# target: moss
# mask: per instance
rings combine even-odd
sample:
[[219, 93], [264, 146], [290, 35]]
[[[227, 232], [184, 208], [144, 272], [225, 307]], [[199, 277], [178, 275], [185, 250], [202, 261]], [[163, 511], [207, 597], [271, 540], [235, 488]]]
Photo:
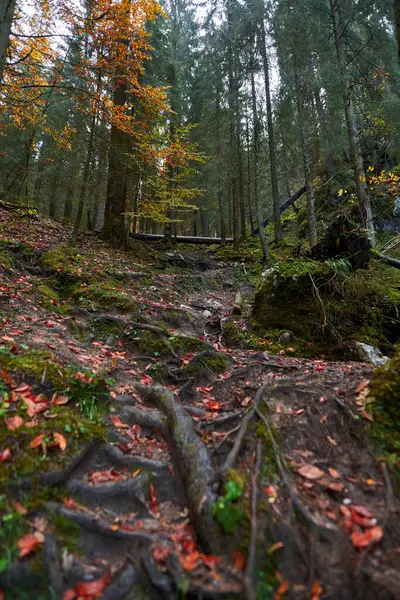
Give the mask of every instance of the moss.
[[66, 549], [70, 552], [78, 553], [80, 549], [79, 544], [81, 537], [81, 531], [79, 526], [60, 514], [53, 513], [52, 517], [52, 521], [57, 535], [57, 539], [61, 542], [63, 549]]
[[183, 370], [185, 374], [192, 375], [196, 374], [199, 375], [215, 374], [224, 373], [227, 369], [229, 365], [229, 361], [227, 357], [220, 353], [210, 351], [210, 353], [203, 356], [197, 356], [187, 364]]
[[[166, 340], [151, 332], [146, 332], [141, 338], [139, 345], [139, 349], [144, 355], [167, 356], [171, 355], [171, 347], [175, 353], [180, 356], [187, 354], [200, 352], [210, 348], [206, 343], [199, 339], [194, 337], [177, 335], [170, 335], [167, 344]], [[168, 331], [166, 328], [166, 335], [168, 335]]]
[[306, 343], [312, 339], [314, 353], [321, 353], [322, 349], [334, 356], [334, 350], [353, 339], [379, 347], [385, 352], [389, 352], [392, 341], [391, 337], [396, 335], [398, 312], [400, 308], [400, 274], [395, 269], [372, 263], [369, 271], [362, 270], [344, 273], [342, 262], [333, 260], [324, 262], [304, 260], [290, 260], [279, 264], [268, 270], [256, 293], [252, 313], [254, 326], [260, 331], [267, 332], [279, 330], [291, 330], [297, 338]]
[[6, 249], [1, 249], [0, 247], [0, 266], [4, 268], [9, 269], [13, 267], [14, 263], [14, 259], [12, 253], [10, 252]]
[[104, 279], [99, 281], [83, 282], [72, 287], [69, 292], [70, 299], [78, 303], [78, 304], [91, 310], [95, 310], [111, 308], [115, 308], [125, 312], [135, 312], [138, 307], [138, 303], [132, 299], [131, 294], [125, 291], [120, 284], [116, 284], [111, 280]]

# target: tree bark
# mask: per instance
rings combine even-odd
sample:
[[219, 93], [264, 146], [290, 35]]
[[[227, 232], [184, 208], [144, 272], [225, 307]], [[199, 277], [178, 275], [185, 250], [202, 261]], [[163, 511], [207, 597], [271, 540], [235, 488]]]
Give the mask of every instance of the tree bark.
[[9, 40], [11, 32], [11, 28], [14, 17], [16, 5], [16, 0], [1, 0], [0, 3], [0, 82], [2, 82], [6, 61], [7, 51], [9, 44]]
[[400, 64], [400, 0], [394, 0], [395, 21], [396, 31], [396, 35], [398, 50], [398, 59]]
[[[261, 210], [258, 190], [259, 188], [259, 121], [257, 111], [256, 93], [254, 72], [252, 69], [251, 74], [252, 111], [253, 113], [253, 135], [254, 157], [254, 202], [258, 226], [258, 231], [262, 248], [263, 256], [262, 263], [266, 264], [268, 257], [268, 242], [266, 236], [261, 214]], [[251, 56], [251, 64], [254, 64], [254, 60]]]
[[261, 50], [263, 62], [267, 115], [268, 142], [269, 150], [271, 180], [275, 233], [275, 238], [276, 242], [280, 241], [282, 237], [280, 212], [280, 202], [277, 169], [276, 147], [275, 143], [272, 107], [270, 85], [270, 76], [269, 63], [267, 54], [264, 18], [261, 22]]
[[330, 0], [331, 14], [333, 25], [338, 65], [342, 80], [342, 89], [347, 130], [348, 134], [350, 155], [354, 171], [356, 190], [359, 201], [359, 205], [361, 224], [367, 231], [373, 247], [375, 246], [375, 234], [371, 206], [366, 184], [366, 179], [362, 154], [360, 144], [357, 124], [353, 101], [353, 96], [348, 74], [345, 54], [343, 44], [343, 36], [345, 32], [345, 28], [342, 21], [338, 0]]
[[298, 109], [303, 160], [305, 182], [307, 198], [307, 202], [309, 226], [309, 237], [311, 246], [317, 243], [317, 235], [315, 209], [315, 200], [312, 182], [310, 153], [309, 146], [304, 97], [300, 76], [300, 72], [296, 56], [294, 51], [293, 65], [295, 81], [297, 105]]

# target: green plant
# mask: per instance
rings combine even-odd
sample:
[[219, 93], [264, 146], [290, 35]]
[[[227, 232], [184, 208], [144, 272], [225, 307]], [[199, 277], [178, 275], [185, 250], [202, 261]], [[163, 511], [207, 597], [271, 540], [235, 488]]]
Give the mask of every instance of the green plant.
[[244, 511], [234, 503], [243, 495], [243, 487], [238, 481], [230, 481], [225, 484], [225, 492], [224, 496], [220, 496], [213, 507], [213, 515], [223, 530], [227, 533], [233, 533], [240, 524], [244, 516]]
[[0, 573], [5, 571], [13, 563], [17, 557], [16, 543], [23, 534], [25, 525], [23, 517], [15, 510], [10, 508], [10, 507], [5, 496], [1, 494], [0, 499]]

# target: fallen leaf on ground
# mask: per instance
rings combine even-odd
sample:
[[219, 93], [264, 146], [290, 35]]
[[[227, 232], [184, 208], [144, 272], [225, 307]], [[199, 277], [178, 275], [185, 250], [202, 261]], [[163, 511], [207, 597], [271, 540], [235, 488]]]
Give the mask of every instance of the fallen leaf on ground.
[[366, 548], [372, 544], [377, 542], [381, 539], [383, 535], [383, 531], [381, 527], [377, 526], [367, 530], [366, 532], [362, 533], [356, 531], [351, 534], [351, 540], [355, 548], [360, 549]]
[[61, 450], [62, 451], [64, 451], [66, 449], [67, 445], [67, 441], [65, 437], [61, 434], [57, 432], [53, 432], [53, 436], [55, 441]]
[[238, 570], [243, 570], [245, 565], [245, 561], [244, 556], [242, 552], [238, 550], [232, 552], [232, 557], [234, 568]]
[[329, 466], [328, 470], [331, 476], [334, 478], [340, 479], [340, 475], [338, 471], [330, 467]]
[[74, 590], [79, 596], [83, 596], [83, 598], [99, 597], [110, 583], [111, 579], [110, 572], [106, 571], [101, 578], [92, 581], [84, 582], [80, 582], [76, 584]]
[[38, 532], [30, 533], [24, 536], [17, 542], [17, 546], [19, 550], [19, 557], [22, 558], [28, 555], [38, 546], [43, 543], [44, 539], [43, 533]]
[[310, 464], [304, 464], [298, 471], [299, 474], [303, 477], [308, 479], [315, 480], [320, 478], [325, 474], [322, 470], [315, 466]]
[[28, 446], [28, 449], [31, 449], [39, 447], [42, 443], [45, 437], [44, 433], [40, 435], [36, 436], [30, 443]]
[[24, 423], [23, 419], [19, 416], [16, 416], [4, 419], [4, 421], [8, 429], [11, 431], [15, 430], [22, 426]]
[[11, 454], [11, 452], [9, 448], [6, 448], [0, 455], [0, 463], [4, 462], [10, 458]]
[[126, 424], [122, 423], [119, 417], [115, 415], [111, 415], [110, 418], [111, 423], [117, 428], [129, 428], [130, 426]]
[[311, 591], [311, 600], [319, 600], [323, 592], [323, 588], [322, 587], [318, 581], [315, 581], [312, 586]]

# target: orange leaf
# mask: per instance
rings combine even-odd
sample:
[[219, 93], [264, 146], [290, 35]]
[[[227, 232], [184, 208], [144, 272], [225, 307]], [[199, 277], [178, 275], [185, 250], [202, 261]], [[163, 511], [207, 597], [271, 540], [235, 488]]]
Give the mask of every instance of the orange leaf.
[[40, 435], [36, 436], [30, 443], [28, 446], [29, 449], [34, 448], [36, 448], [41, 445], [45, 437], [44, 433]]
[[194, 570], [198, 565], [200, 558], [200, 554], [197, 550], [187, 555], [183, 556], [180, 557], [179, 561], [183, 569], [190, 572]]
[[299, 474], [303, 477], [308, 479], [315, 480], [320, 478], [325, 474], [322, 470], [315, 466], [310, 464], [305, 464], [305, 465], [301, 467], [298, 471]]
[[323, 588], [322, 587], [318, 581], [315, 581], [312, 586], [311, 591], [311, 600], [319, 600], [323, 592]]
[[351, 540], [354, 546], [358, 549], [362, 549], [367, 547], [374, 543], [378, 542], [383, 536], [383, 531], [381, 527], [377, 526], [370, 529], [363, 533], [353, 532], [351, 536]]
[[129, 428], [130, 426], [126, 424], [122, 423], [119, 417], [115, 415], [111, 415], [110, 418], [111, 423], [117, 428]]
[[63, 405], [67, 404], [70, 400], [71, 399], [66, 396], [58, 396], [53, 399], [52, 403], [56, 405]]
[[0, 463], [4, 462], [10, 458], [11, 454], [11, 452], [9, 448], [6, 448], [0, 455]]
[[33, 533], [35, 534], [30, 533], [24, 536], [17, 542], [17, 546], [20, 551], [19, 556], [21, 558], [28, 555], [39, 545], [44, 542], [44, 535], [38, 532]]
[[65, 437], [61, 434], [57, 432], [53, 432], [53, 435], [54, 439], [58, 445], [61, 450], [62, 451], [64, 451], [66, 449], [67, 445], [67, 441]]
[[10, 431], [12, 431], [21, 427], [24, 423], [23, 419], [19, 416], [16, 416], [4, 419], [4, 421], [7, 427]]
[[107, 570], [100, 579], [93, 580], [95, 581], [81, 582], [77, 583], [74, 590], [79, 596], [83, 596], [85, 598], [97, 597], [101, 596], [104, 590], [109, 584], [111, 580], [110, 574]]
[[331, 476], [334, 478], [340, 479], [340, 474], [334, 469], [329, 467], [328, 470]]
[[68, 589], [70, 590], [66, 590], [63, 595], [63, 600], [74, 600], [77, 596], [76, 592], [74, 590]]
[[234, 565], [234, 568], [238, 570], [243, 570], [245, 565], [245, 561], [244, 556], [242, 552], [238, 550], [232, 552], [232, 557]]

